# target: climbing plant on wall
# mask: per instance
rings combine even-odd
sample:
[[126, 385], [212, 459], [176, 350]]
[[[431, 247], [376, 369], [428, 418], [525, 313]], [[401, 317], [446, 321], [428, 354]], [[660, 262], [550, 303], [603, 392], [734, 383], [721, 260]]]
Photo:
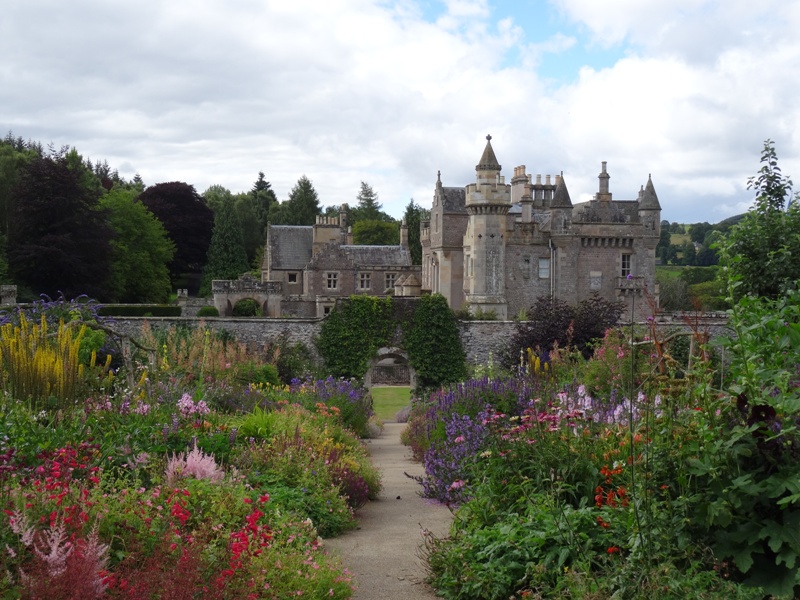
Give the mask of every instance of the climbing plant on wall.
[[388, 344], [398, 324], [403, 332], [401, 345], [417, 375], [418, 387], [429, 388], [459, 381], [467, 376], [466, 360], [459, 333], [456, 319], [443, 296], [437, 294], [432, 296], [424, 296], [414, 303], [393, 303], [391, 298], [382, 299], [369, 296], [351, 296], [348, 300], [340, 301], [323, 323], [317, 346], [329, 372], [336, 377], [363, 377], [378, 349]]
[[375, 355], [378, 349], [388, 343], [396, 325], [391, 318], [391, 298], [382, 299], [377, 297], [360, 295], [338, 303], [323, 323], [317, 345], [330, 373], [337, 377], [363, 377], [369, 367], [369, 362]]
[[448, 306], [445, 298], [439, 294], [421, 297], [415, 310], [403, 324], [403, 349], [409, 354], [409, 360], [417, 375], [418, 386], [424, 389], [461, 381], [467, 377], [466, 359], [461, 341], [455, 316]]

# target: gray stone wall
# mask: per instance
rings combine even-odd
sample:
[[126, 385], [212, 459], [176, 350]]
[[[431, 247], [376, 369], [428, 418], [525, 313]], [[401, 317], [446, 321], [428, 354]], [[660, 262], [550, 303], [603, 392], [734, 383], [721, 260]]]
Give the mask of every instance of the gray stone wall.
[[[302, 342], [318, 357], [314, 341], [320, 332], [322, 319], [292, 319], [198, 318], [120, 317], [114, 319], [114, 328], [133, 337], [140, 332], [143, 322], [147, 321], [153, 329], [168, 329], [179, 325], [192, 327], [204, 323], [209, 327], [226, 331], [245, 344], [259, 349], [286, 340], [291, 343]], [[487, 364], [491, 355], [494, 362], [499, 362], [501, 353], [505, 351], [517, 327], [517, 321], [460, 321], [458, 326], [468, 365]], [[731, 334], [725, 314], [704, 316], [697, 324], [701, 331], [708, 331], [712, 337]], [[658, 320], [661, 327], [687, 327], [687, 319], [677, 314], [660, 316]]]
[[134, 337], [140, 333], [143, 322], [147, 322], [153, 330], [168, 330], [176, 326], [196, 327], [203, 323], [209, 328], [227, 331], [240, 342], [259, 351], [285, 340], [291, 343], [302, 342], [315, 354], [315, 358], [319, 359], [314, 341], [319, 334], [321, 325], [321, 319], [262, 319], [240, 318], [204, 318], [128, 317], [114, 317], [113, 329]]

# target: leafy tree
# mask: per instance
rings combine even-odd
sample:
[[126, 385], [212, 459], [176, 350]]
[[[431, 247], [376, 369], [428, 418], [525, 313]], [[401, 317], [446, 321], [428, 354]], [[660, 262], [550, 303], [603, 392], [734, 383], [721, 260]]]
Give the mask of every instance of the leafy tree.
[[697, 252], [694, 245], [691, 241], [687, 241], [681, 246], [681, 250], [682, 254], [681, 264], [689, 266], [695, 265]]
[[408, 230], [408, 242], [413, 264], [418, 265], [422, 265], [422, 249], [420, 237], [420, 222], [430, 218], [430, 212], [417, 204], [411, 199], [405, 210], [404, 217]]
[[680, 277], [664, 276], [658, 276], [659, 290], [659, 298], [660, 308], [666, 311], [673, 311], [690, 310], [692, 307], [688, 289], [688, 285], [686, 281]]
[[295, 225], [314, 225], [317, 215], [322, 214], [318, 196], [311, 181], [303, 174], [291, 191], [288, 200], [279, 204], [273, 204], [270, 208], [269, 219], [272, 224]]
[[668, 221], [662, 221], [661, 233], [659, 242], [655, 250], [657, 258], [658, 257], [662, 260], [662, 264], [668, 264], [670, 255], [671, 235]]
[[689, 230], [689, 234], [691, 241], [697, 243], [702, 244], [706, 236], [709, 231], [713, 230], [714, 226], [705, 221], [701, 223], [696, 223], [690, 226]]
[[242, 238], [240, 225], [234, 204], [232, 199], [223, 203], [216, 212], [213, 233], [208, 252], [208, 258], [200, 291], [200, 295], [208, 295], [211, 290], [211, 282], [215, 279], [236, 279], [249, 270], [249, 266]]
[[111, 242], [112, 252], [111, 258], [112, 266], [109, 284], [109, 300], [113, 302], [144, 303], [166, 301], [171, 290], [168, 266], [172, 260], [175, 251], [174, 246], [161, 222], [140, 202], [136, 201], [137, 191], [116, 187], [101, 198], [100, 205], [107, 210], [109, 222], [115, 234]]
[[170, 182], [154, 185], [144, 190], [138, 198], [161, 222], [175, 245], [175, 254], [170, 265], [170, 275], [173, 280], [183, 273], [200, 273], [205, 264], [214, 224], [214, 213], [203, 201], [193, 186], [182, 182]]
[[757, 176], [748, 179], [748, 189], [754, 189], [756, 193], [754, 205], [743, 219], [732, 227], [725, 239], [720, 243], [721, 253], [734, 283], [734, 297], [750, 295], [775, 299], [795, 288], [800, 277], [800, 208], [797, 195], [792, 196], [792, 181], [781, 173], [773, 141], [768, 139], [764, 144], [761, 159], [762, 166]]
[[107, 298], [106, 284], [109, 279], [112, 231], [98, 205], [99, 190], [83, 185], [86, 178], [82, 169], [71, 168], [66, 149], [43, 156], [36, 156], [20, 168], [19, 178], [11, 193], [13, 205], [8, 240], [8, 261], [11, 274], [17, 282], [27, 285], [33, 293], [56, 297], [62, 293], [66, 297], [74, 297], [85, 294], [101, 299]]
[[398, 245], [400, 241], [399, 223], [395, 222], [387, 222], [379, 220], [360, 220], [353, 227], [353, 240], [355, 244], [366, 245]]
[[23, 166], [37, 154], [27, 149], [25, 143], [20, 140], [19, 145], [12, 137], [8, 137], [0, 143], [0, 235], [7, 236], [9, 232], [12, 206], [12, 191], [18, 179], [19, 174]]
[[208, 187], [202, 195], [205, 202], [214, 212], [225, 202], [230, 200], [233, 196], [230, 190], [219, 184], [215, 184]]
[[528, 348], [546, 353], [553, 349], [555, 343], [560, 347], [573, 346], [588, 357], [591, 353], [592, 342], [603, 337], [607, 329], [616, 325], [624, 309], [624, 304], [620, 302], [611, 302], [594, 293], [576, 306], [572, 306], [561, 300], [545, 296], [540, 296], [528, 311], [527, 321], [519, 323], [503, 361], [508, 368], [518, 364], [520, 353]]

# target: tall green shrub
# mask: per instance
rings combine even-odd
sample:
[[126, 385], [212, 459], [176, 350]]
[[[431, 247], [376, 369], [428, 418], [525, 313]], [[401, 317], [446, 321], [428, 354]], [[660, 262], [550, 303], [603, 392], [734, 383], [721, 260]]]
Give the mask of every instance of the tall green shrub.
[[381, 298], [360, 295], [354, 296], [337, 304], [323, 323], [317, 345], [330, 373], [336, 377], [355, 378], [363, 377], [369, 366], [369, 362], [381, 347], [387, 344], [394, 329], [394, 325], [391, 319], [391, 298]]
[[403, 325], [403, 346], [409, 356], [409, 360], [416, 372], [419, 387], [431, 388], [461, 381], [467, 377], [466, 359], [455, 316], [448, 306], [445, 297], [439, 294], [421, 297], [416, 309]]

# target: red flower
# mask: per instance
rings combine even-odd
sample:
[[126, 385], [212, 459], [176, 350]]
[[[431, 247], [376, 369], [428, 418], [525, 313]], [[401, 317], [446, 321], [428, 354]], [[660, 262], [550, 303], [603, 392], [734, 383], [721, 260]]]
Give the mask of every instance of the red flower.
[[613, 554], [621, 552], [619, 548], [615, 546], [612, 546], [607, 549], [607, 553], [609, 554]]

